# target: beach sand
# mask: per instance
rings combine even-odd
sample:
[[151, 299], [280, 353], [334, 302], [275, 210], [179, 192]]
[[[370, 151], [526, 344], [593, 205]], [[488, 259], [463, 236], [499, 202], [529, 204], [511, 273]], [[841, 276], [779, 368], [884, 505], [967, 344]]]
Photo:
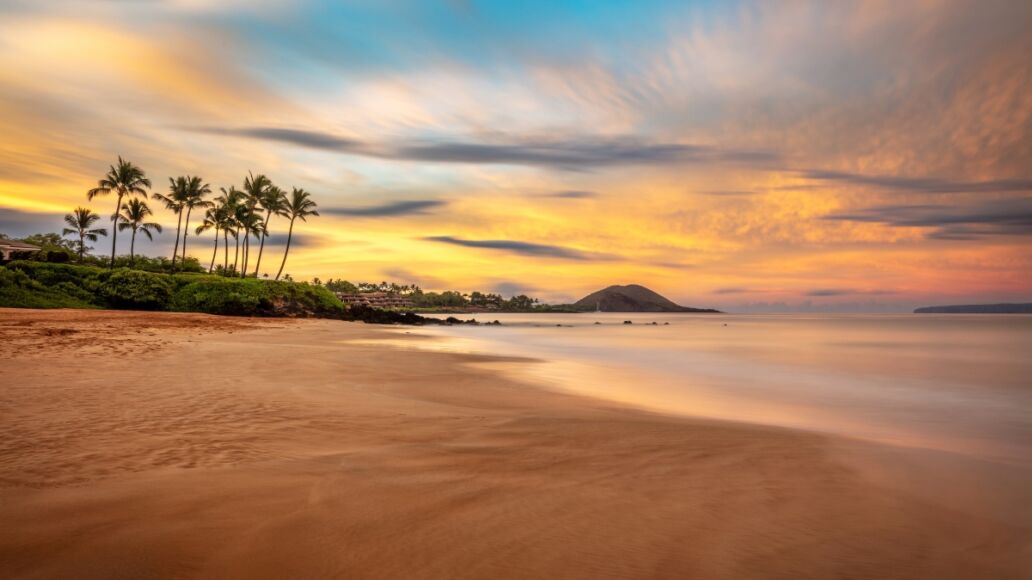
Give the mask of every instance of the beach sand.
[[253, 320], [188, 314], [0, 309], [0, 578], [1029, 578], [1032, 553], [1029, 528], [927, 502], [920, 494], [878, 485], [838, 458], [840, 442], [813, 433], [661, 416], [533, 387], [471, 363], [506, 360], [375, 345], [376, 338], [428, 340], [373, 326], [324, 320]]

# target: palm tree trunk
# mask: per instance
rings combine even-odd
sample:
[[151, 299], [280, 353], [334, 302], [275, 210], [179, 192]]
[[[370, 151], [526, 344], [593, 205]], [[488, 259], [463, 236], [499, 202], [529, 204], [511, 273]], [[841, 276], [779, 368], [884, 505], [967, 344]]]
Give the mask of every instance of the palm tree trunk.
[[175, 265], [178, 253], [179, 243], [181, 233], [182, 225], [182, 207], [177, 212], [178, 217], [177, 232], [172, 260], [171, 267], [173, 273], [175, 270]]
[[211, 263], [209, 269], [209, 274], [212, 273], [217, 255], [218, 239], [218, 228], [216, 228], [214, 235], [214, 246], [212, 258]]
[[133, 267], [135, 263], [134, 251], [135, 241], [135, 237], [137, 232], [137, 228], [133, 228], [132, 233], [131, 239], [130, 262], [130, 267]]
[[81, 262], [83, 261], [85, 248], [84, 242], [85, 234], [80, 230], [79, 254], [79, 261]]
[[235, 234], [235, 244], [236, 250], [235, 248], [234, 267], [234, 275], [238, 271], [238, 267], [240, 251], [239, 228]]
[[243, 255], [243, 261], [240, 274], [240, 278], [246, 277], [246, 273], [248, 268], [249, 256], [249, 241], [250, 233], [245, 226], [245, 233]]
[[288, 255], [292, 237], [292, 231], [294, 222], [294, 218], [291, 218], [289, 227], [288, 232], [288, 238], [286, 244], [285, 252], [281, 264], [280, 268], [274, 280], [279, 280], [284, 268], [286, 260]]
[[267, 210], [266, 220], [264, 222], [263, 226], [263, 230], [261, 233], [261, 240], [260, 245], [255, 271], [255, 277], [257, 278], [259, 274], [259, 269], [264, 247], [264, 243], [268, 229], [269, 220], [271, 219], [271, 210]]
[[181, 265], [185, 268], [186, 250], [187, 242], [187, 238], [189, 230], [189, 225], [190, 215], [192, 211], [192, 207], [187, 209], [187, 213], [183, 231], [183, 237]]
[[115, 254], [117, 241], [117, 237], [119, 213], [121, 206], [121, 202], [123, 195], [120, 191], [117, 201], [116, 211], [113, 217], [112, 244], [112, 250], [110, 263], [110, 267], [113, 268], [115, 263]]
[[225, 276], [228, 269], [228, 229], [223, 229], [224, 239], [224, 267], [223, 276]]

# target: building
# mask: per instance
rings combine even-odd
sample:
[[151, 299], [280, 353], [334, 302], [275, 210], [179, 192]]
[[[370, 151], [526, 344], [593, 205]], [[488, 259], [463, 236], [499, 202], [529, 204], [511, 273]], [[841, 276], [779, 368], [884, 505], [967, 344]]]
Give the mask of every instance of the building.
[[346, 293], [337, 292], [336, 295], [344, 304], [348, 305], [359, 304], [373, 307], [386, 309], [391, 308], [412, 308], [416, 306], [413, 301], [407, 298], [394, 293], [380, 292]]
[[0, 239], [0, 263], [8, 262], [12, 260], [29, 258], [34, 254], [40, 251], [40, 247], [17, 241], [5, 239]]

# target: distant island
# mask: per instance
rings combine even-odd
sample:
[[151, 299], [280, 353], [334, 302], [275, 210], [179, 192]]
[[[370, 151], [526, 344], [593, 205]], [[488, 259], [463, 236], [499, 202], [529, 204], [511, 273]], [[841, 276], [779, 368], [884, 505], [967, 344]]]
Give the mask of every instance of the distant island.
[[915, 309], [913, 313], [940, 313], [971, 314], [1032, 314], [1032, 303], [999, 303], [997, 304], [953, 305], [924, 307]]
[[635, 284], [628, 285], [614, 285], [588, 295], [578, 301], [573, 305], [577, 310], [586, 311], [598, 310], [604, 312], [678, 312], [719, 313], [719, 310], [694, 308], [681, 306], [645, 287]]

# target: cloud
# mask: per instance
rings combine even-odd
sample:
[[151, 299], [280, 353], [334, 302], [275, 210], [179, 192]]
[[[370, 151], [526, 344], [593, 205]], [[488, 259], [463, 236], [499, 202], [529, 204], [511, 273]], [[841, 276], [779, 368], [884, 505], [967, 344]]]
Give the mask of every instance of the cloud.
[[390, 217], [406, 215], [420, 215], [429, 213], [428, 210], [446, 205], [446, 201], [436, 200], [411, 200], [388, 203], [376, 206], [360, 207], [343, 207], [320, 209], [321, 213], [340, 216], [373, 217]]
[[713, 291], [712, 294], [725, 295], [740, 294], [754, 292], [748, 288], [738, 287], [727, 287], [725, 288], [719, 288]]
[[211, 127], [207, 127], [193, 130], [201, 132], [218, 135], [245, 137], [274, 141], [284, 142], [307, 147], [342, 152], [357, 152], [364, 146], [360, 141], [339, 137], [326, 133], [296, 129], [268, 127], [258, 127], [231, 129]]
[[887, 290], [860, 290], [845, 288], [825, 288], [823, 289], [817, 289], [806, 292], [804, 296], [815, 297], [829, 297], [853, 295], [880, 295], [895, 294], [895, 291]]
[[928, 236], [935, 239], [968, 240], [986, 236], [1009, 235], [1032, 235], [1032, 197], [1013, 199], [1000, 199], [968, 205], [952, 206], [936, 204], [890, 205], [877, 206], [848, 213], [839, 213], [828, 215], [823, 219], [832, 220], [879, 223], [895, 227], [935, 228]]
[[715, 196], [748, 196], [753, 195], [757, 192], [746, 190], [706, 190], [696, 192], [704, 195]]
[[543, 194], [543, 197], [547, 197], [563, 199], [582, 199], [598, 197], [598, 193], [590, 191], [570, 190], [566, 191], [559, 191]]
[[801, 172], [804, 177], [811, 180], [836, 182], [895, 191], [904, 191], [918, 193], [991, 193], [1032, 191], [1032, 179], [1007, 179], [980, 181], [969, 181], [934, 178], [918, 178], [877, 175], [865, 175], [835, 171], [810, 170]]
[[346, 138], [322, 132], [285, 128], [262, 127], [229, 128], [207, 127], [193, 127], [186, 130], [211, 134], [255, 138], [346, 154], [404, 161], [447, 163], [520, 165], [573, 170], [583, 170], [612, 166], [677, 164], [682, 163], [723, 163], [769, 165], [777, 159], [776, 155], [763, 151], [728, 149], [699, 145], [650, 141], [632, 137], [601, 137], [581, 136], [552, 140], [521, 138], [498, 142], [484, 142], [440, 139], [417, 142], [377, 144]]
[[[5, 234], [12, 238], [18, 238], [37, 233], [59, 232], [65, 226], [63, 222], [63, 215], [57, 214], [30, 212], [24, 212], [9, 208], [0, 207], [0, 232]], [[102, 224], [95, 227], [104, 227]]]
[[614, 259], [610, 255], [584, 252], [566, 247], [510, 240], [470, 240], [447, 236], [430, 236], [422, 239], [426, 240], [465, 247], [497, 250], [529, 256], [548, 257], [581, 261], [596, 259]]
[[[291, 249], [318, 247], [325, 245], [326, 237], [317, 234], [299, 233], [295, 230], [291, 238]], [[271, 246], [278, 247], [282, 247], [286, 245], [287, 237], [287, 233], [270, 233], [266, 238], [265, 244], [267, 248]], [[229, 241], [231, 248], [234, 244], [234, 239], [230, 236]], [[220, 244], [222, 240], [222, 235], [220, 232]], [[270, 224], [275, 226], [275, 223]]]
[[382, 270], [382, 274], [392, 281], [404, 284], [415, 284], [425, 289], [429, 288], [443, 290], [449, 289], [447, 283], [442, 279], [423, 273], [413, 272], [407, 269], [399, 267], [389, 267]]
[[527, 295], [532, 296], [539, 289], [534, 286], [512, 281], [502, 281], [496, 283], [491, 286], [491, 291], [498, 294], [509, 297], [519, 295]]

